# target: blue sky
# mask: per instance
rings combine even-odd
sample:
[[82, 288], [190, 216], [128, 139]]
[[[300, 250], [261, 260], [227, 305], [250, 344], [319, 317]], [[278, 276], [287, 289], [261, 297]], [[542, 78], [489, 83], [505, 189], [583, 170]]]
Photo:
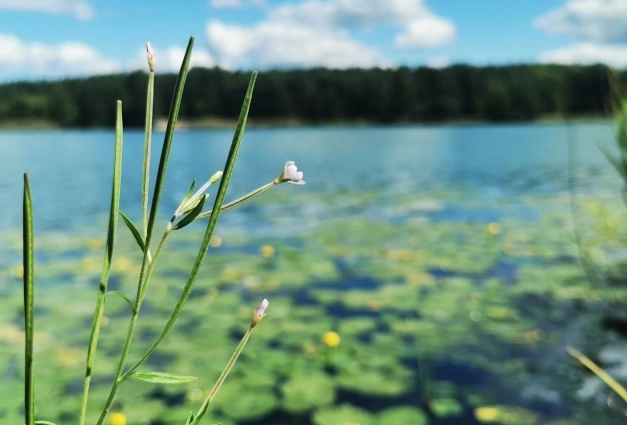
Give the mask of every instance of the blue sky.
[[627, 67], [627, 0], [187, 0], [183, 1], [111, 0], [0, 0], [0, 81], [99, 74], [146, 68], [144, 46], [146, 41], [152, 41], [158, 57], [157, 71], [170, 72], [177, 69], [189, 36], [196, 36], [193, 63], [202, 66], [219, 66], [236, 69], [326, 66], [335, 68], [380, 66], [423, 65], [438, 67], [460, 62], [479, 65], [536, 62], [581, 63], [603, 62], [620, 67]]

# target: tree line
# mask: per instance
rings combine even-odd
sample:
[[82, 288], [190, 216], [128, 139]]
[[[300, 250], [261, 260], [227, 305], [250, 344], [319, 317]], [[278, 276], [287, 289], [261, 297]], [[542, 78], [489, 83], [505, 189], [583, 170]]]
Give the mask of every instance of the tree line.
[[[524, 121], [550, 117], [597, 116], [609, 113], [609, 93], [607, 67], [600, 65], [586, 66], [534, 65], [475, 67], [467, 65], [454, 65], [442, 69], [420, 68], [330, 70], [325, 68], [261, 72], [257, 80], [249, 117], [261, 121], [294, 120], [305, 123], [367, 122], [382, 123], [465, 121]], [[125, 126], [143, 127], [147, 76], [144, 72], [138, 72], [55, 81], [21, 82], [0, 85], [0, 121], [31, 120], [44, 120], [63, 127], [110, 127], [114, 125], [116, 100], [122, 99]], [[194, 68], [189, 72], [180, 114], [181, 118], [190, 120], [208, 118], [237, 119], [250, 74], [219, 69]], [[157, 74], [155, 81], [155, 117], [167, 117], [176, 78], [175, 74]], [[627, 72], [621, 72], [620, 79], [627, 82]]]

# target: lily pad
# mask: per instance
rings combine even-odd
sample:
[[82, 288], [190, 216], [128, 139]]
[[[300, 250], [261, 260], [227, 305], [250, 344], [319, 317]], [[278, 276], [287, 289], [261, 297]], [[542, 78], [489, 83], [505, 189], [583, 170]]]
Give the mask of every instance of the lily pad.
[[322, 408], [316, 411], [313, 416], [314, 425], [369, 425], [373, 424], [373, 419], [371, 415], [364, 410], [348, 404], [343, 404], [337, 407], [330, 407]]
[[387, 409], [379, 413], [375, 419], [374, 425], [426, 425], [428, 422], [427, 416], [419, 409], [409, 406], [400, 406]]
[[299, 413], [307, 411], [313, 408], [330, 404], [335, 400], [335, 387], [332, 379], [322, 373], [309, 375], [299, 375], [293, 376], [286, 382], [282, 385], [281, 390], [283, 397], [283, 406], [286, 411], [290, 412]]

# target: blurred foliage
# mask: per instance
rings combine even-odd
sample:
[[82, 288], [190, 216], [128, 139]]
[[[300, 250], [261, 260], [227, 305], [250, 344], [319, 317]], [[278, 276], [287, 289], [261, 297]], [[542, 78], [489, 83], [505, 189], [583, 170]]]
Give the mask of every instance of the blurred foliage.
[[[517, 65], [498, 67], [474, 67], [466, 65], [454, 65], [443, 69], [419, 68], [330, 70], [321, 68], [304, 70], [270, 71], [261, 73], [249, 117], [262, 121], [292, 121], [304, 123], [363, 122], [390, 123], [401, 122], [482, 121], [521, 121], [546, 118], [603, 115], [606, 111], [610, 93], [606, 66]], [[0, 123], [24, 120], [45, 120], [59, 126], [82, 127], [110, 127], [114, 125], [116, 100], [121, 99], [124, 104], [125, 126], [143, 127], [146, 74], [138, 70], [131, 73], [59, 81], [10, 83], [0, 86]], [[181, 118], [195, 120], [210, 118], [235, 120], [239, 114], [240, 100], [248, 84], [249, 73], [228, 71], [217, 68], [194, 68], [189, 75], [181, 111]], [[174, 74], [161, 74], [156, 77], [154, 110], [157, 117], [166, 117], [176, 78]], [[627, 73], [617, 74], [618, 79], [627, 79]]]

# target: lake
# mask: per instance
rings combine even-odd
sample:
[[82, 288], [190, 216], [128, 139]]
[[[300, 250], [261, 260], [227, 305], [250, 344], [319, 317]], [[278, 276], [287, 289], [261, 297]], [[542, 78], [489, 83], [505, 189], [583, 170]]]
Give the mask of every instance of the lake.
[[[232, 200], [274, 179], [290, 159], [304, 172], [305, 186], [283, 184], [222, 215], [195, 291], [176, 327], [150, 359], [150, 368], [199, 377], [194, 383], [171, 386], [129, 382], [114, 408], [128, 415], [130, 423], [179, 424], [213, 383], [248, 323], [249, 317], [261, 298], [271, 299], [268, 313], [217, 398], [208, 423], [239, 424], [432, 424], [497, 422], [513, 424], [575, 424], [602, 417], [605, 424], [622, 423], [622, 407], [600, 383], [584, 374], [564, 350], [569, 345], [606, 360], [618, 377], [625, 376], [623, 340], [600, 326], [600, 318], [623, 297], [623, 289], [589, 282], [579, 262], [572, 221], [596, 260], [621, 255], [625, 250], [616, 239], [623, 211], [621, 181], [598, 147], [613, 145], [613, 128], [608, 123], [579, 123], [570, 125], [434, 126], [247, 129], [226, 201]], [[35, 213], [37, 301], [43, 320], [37, 322], [38, 393], [42, 418], [64, 423], [75, 419], [90, 323], [102, 259], [109, 200], [114, 136], [112, 131], [28, 131], [0, 133], [0, 282], [0, 388], [0, 419], [13, 423], [19, 419], [20, 312], [22, 172], [30, 174]], [[172, 236], [151, 283], [136, 344], [131, 354], [135, 359], [160, 331], [186, 279], [206, 226], [196, 222]], [[157, 230], [168, 221], [194, 178], [201, 182], [223, 167], [233, 132], [226, 130], [189, 130], [175, 135]], [[106, 396], [129, 314], [123, 302], [112, 300], [107, 303], [107, 323], [120, 323], [103, 329], [89, 415], [94, 415]], [[123, 176], [121, 210], [139, 224], [143, 131], [127, 131], [124, 136]], [[141, 257], [122, 221], [110, 289], [132, 294]], [[336, 331], [342, 339], [338, 348], [325, 347], [321, 338], [326, 331]], [[163, 132], [153, 138], [153, 172], [159, 158]]]

